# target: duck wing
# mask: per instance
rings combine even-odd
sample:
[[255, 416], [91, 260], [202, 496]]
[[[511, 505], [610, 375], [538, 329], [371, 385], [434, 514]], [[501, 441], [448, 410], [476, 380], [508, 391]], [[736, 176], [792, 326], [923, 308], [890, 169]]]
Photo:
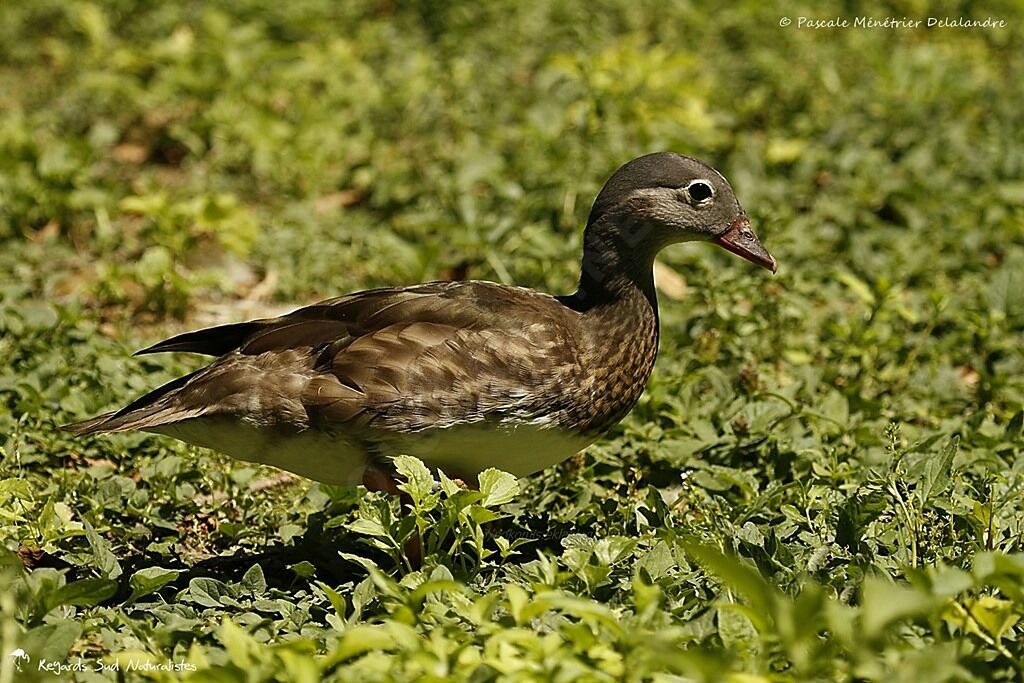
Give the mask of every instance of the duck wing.
[[297, 310], [280, 317], [228, 324], [180, 334], [138, 351], [133, 355], [143, 355], [165, 352], [187, 352], [213, 356], [222, 356], [234, 350], [255, 350], [303, 345], [307, 342], [328, 340], [339, 332], [358, 335], [360, 330], [369, 331], [394, 320], [411, 308], [421, 312], [431, 296], [447, 300], [460, 283], [438, 282], [405, 288], [380, 288], [326, 300]]
[[284, 424], [303, 429], [409, 432], [490, 418], [532, 419], [542, 414], [552, 415], [551, 399], [564, 394], [578, 368], [575, 326], [567, 323], [576, 314], [552, 297], [525, 289], [474, 281], [431, 283], [408, 288], [370, 290], [304, 307], [281, 317], [221, 326], [175, 336], [140, 352], [183, 351], [221, 356], [212, 365], [160, 388], [116, 412], [66, 427], [76, 433], [149, 429], [201, 416], [228, 415], [262, 424]]

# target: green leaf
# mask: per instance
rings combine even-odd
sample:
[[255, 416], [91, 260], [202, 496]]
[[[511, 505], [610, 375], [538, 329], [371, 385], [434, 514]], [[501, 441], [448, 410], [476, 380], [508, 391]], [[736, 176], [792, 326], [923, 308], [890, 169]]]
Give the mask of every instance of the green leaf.
[[314, 576], [316, 572], [316, 567], [308, 561], [304, 560], [302, 561], [288, 566], [296, 575], [304, 578], [308, 578]]
[[414, 505], [421, 506], [423, 502], [427, 500], [433, 489], [436, 482], [428, 469], [421, 460], [411, 456], [400, 455], [393, 458], [394, 466], [398, 474], [405, 480], [398, 484], [398, 488], [408, 494], [412, 499]]
[[189, 583], [187, 594], [191, 600], [205, 607], [220, 608], [234, 603], [230, 590], [222, 581], [205, 577], [198, 577], [192, 579]]
[[938, 604], [938, 599], [929, 595], [922, 590], [913, 588], [907, 585], [894, 583], [890, 580], [872, 576], [866, 579], [861, 590], [861, 610], [860, 623], [863, 634], [870, 638], [878, 637], [888, 627], [894, 623], [910, 618], [928, 614]]
[[358, 517], [350, 523], [346, 525], [347, 528], [356, 533], [382, 538], [390, 538], [390, 534], [383, 525], [380, 519], [363, 517]]
[[243, 589], [255, 596], [263, 595], [267, 590], [267, 583], [265, 579], [263, 570], [260, 564], [255, 564], [243, 575], [241, 583]]
[[332, 666], [371, 651], [390, 651], [403, 646], [403, 644], [415, 643], [418, 638], [411, 628], [395, 622], [389, 622], [382, 625], [358, 625], [346, 630], [327, 659], [327, 665]]
[[66, 605], [83, 606], [94, 606], [116, 594], [118, 583], [108, 579], [90, 578], [76, 581], [62, 586], [47, 597], [47, 611], [51, 610], [58, 606]]
[[40, 626], [27, 631], [20, 640], [22, 648], [32, 656], [32, 661], [46, 660], [62, 662], [66, 660], [71, 648], [82, 633], [82, 628], [79, 624], [68, 621], [60, 621], [59, 623]]
[[739, 653], [744, 659], [748, 659], [758, 653], [760, 644], [757, 630], [749, 618], [745, 615], [743, 610], [736, 609], [736, 606], [728, 603], [719, 603], [717, 610], [717, 618], [718, 632], [724, 645], [729, 651]]
[[955, 567], [941, 566], [935, 568], [930, 577], [930, 588], [933, 594], [938, 596], [953, 597], [969, 590], [975, 586], [974, 577], [968, 572]]
[[609, 566], [624, 560], [637, 548], [638, 540], [619, 536], [612, 536], [599, 539], [594, 548], [594, 555], [598, 562], [604, 565]]
[[819, 412], [830, 420], [834, 421], [839, 428], [846, 428], [849, 423], [849, 406], [847, 398], [837, 391], [830, 391], [822, 401], [818, 410]]
[[1015, 607], [1012, 601], [1001, 599], [991, 595], [982, 595], [970, 607], [970, 613], [978, 623], [987, 633], [997, 640], [1001, 639], [1006, 632], [1021, 618], [1015, 611]]
[[132, 589], [132, 593], [128, 600], [130, 604], [140, 598], [158, 591], [168, 584], [174, 581], [182, 572], [181, 570], [174, 570], [157, 567], [147, 567], [134, 573], [128, 582]]
[[526, 607], [530, 603], [530, 599], [525, 589], [516, 584], [510, 584], [505, 587], [506, 596], [508, 603], [508, 609], [513, 618], [518, 625], [523, 625], [529, 619], [526, 615]]
[[755, 624], [760, 631], [765, 631], [769, 628], [767, 620], [772, 618], [776, 610], [776, 604], [786, 600], [779, 591], [765, 581], [757, 571], [737, 558], [724, 554], [720, 550], [693, 540], [681, 540], [683, 547], [687, 554], [694, 558], [709, 571], [721, 579], [727, 588], [740, 594], [749, 601], [753, 613], [765, 620]]
[[1024, 432], [1024, 410], [1018, 410], [1011, 419], [1007, 425], [1005, 433], [1007, 439], [1014, 439], [1020, 437]]
[[105, 578], [112, 579], [118, 578], [122, 572], [120, 565], [110, 548], [110, 544], [96, 532], [90, 523], [86, 521], [82, 523], [84, 524], [86, 537], [90, 545], [95, 563], [98, 568]]
[[671, 549], [668, 544], [664, 541], [659, 540], [648, 552], [643, 555], [637, 563], [637, 568], [642, 569], [646, 571], [651, 580], [656, 581], [662, 577], [667, 575], [676, 565]]
[[226, 617], [222, 621], [217, 633], [217, 638], [223, 645], [232, 663], [244, 671], [253, 667], [257, 651], [263, 648], [242, 628]]
[[958, 451], [960, 439], [959, 435], [954, 435], [948, 443], [937, 456], [930, 458], [925, 465], [922, 502], [926, 501], [946, 490], [951, 482], [951, 474], [952, 464]]
[[316, 585], [324, 592], [332, 606], [338, 619], [344, 620], [347, 611], [346, 600], [343, 594], [321, 581], [315, 581]]
[[753, 522], [746, 522], [741, 528], [736, 531], [736, 537], [745, 542], [758, 547], [763, 547], [765, 540], [765, 536]]
[[836, 275], [837, 279], [848, 287], [861, 301], [870, 306], [875, 304], [876, 298], [869, 285], [849, 271], [841, 270]]
[[438, 469], [438, 475], [442, 491], [444, 491], [445, 495], [450, 498], [461, 492], [463, 490], [457, 484], [442, 471]]
[[486, 507], [493, 507], [505, 504], [514, 499], [520, 490], [518, 481], [513, 475], [493, 468], [488, 468], [478, 475], [480, 493], [484, 496], [480, 503]]

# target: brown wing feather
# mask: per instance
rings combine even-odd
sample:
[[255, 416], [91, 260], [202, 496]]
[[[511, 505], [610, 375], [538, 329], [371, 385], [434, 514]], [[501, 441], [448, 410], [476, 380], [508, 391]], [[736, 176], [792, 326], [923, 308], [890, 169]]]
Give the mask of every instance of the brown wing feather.
[[[143, 355], [164, 352], [187, 352], [218, 356], [246, 347], [256, 353], [298, 345], [316, 345], [332, 341], [340, 329], [357, 336], [405, 319], [412, 314], [411, 319], [428, 314], [432, 308], [436, 311], [447, 307], [446, 293], [459, 290], [461, 285], [473, 285], [478, 283], [434, 282], [407, 288], [383, 288], [369, 290], [327, 300], [298, 309], [280, 317], [228, 324], [180, 334], [138, 351], [133, 355]], [[430, 302], [431, 297], [442, 297], [438, 301]]]
[[357, 339], [334, 356], [328, 372], [315, 383], [318, 395], [333, 394], [331, 379], [350, 393], [332, 400], [306, 401], [311, 420], [323, 425], [348, 421], [355, 414], [359, 425], [389, 431], [408, 432], [486, 419], [531, 420], [556, 413], [559, 407], [551, 405], [552, 397], [567, 396], [580, 369], [575, 352], [575, 343], [562, 328], [540, 322], [503, 328], [501, 333], [434, 323], [398, 323]]
[[175, 337], [148, 349], [207, 352], [232, 346], [220, 359], [171, 390], [154, 392], [152, 401], [141, 400], [118, 414], [119, 425], [89, 423], [90, 431], [106, 431], [106, 427], [143, 429], [201, 415], [229, 414], [263, 422], [346, 430], [360, 428], [406, 431], [490, 418], [518, 417], [526, 420], [551, 412], [550, 398], [571, 385], [570, 376], [579, 370], [575, 355], [578, 345], [564, 321], [565, 309], [554, 298], [526, 290], [482, 282], [432, 283], [404, 289], [373, 290], [315, 304], [275, 319], [252, 321]]

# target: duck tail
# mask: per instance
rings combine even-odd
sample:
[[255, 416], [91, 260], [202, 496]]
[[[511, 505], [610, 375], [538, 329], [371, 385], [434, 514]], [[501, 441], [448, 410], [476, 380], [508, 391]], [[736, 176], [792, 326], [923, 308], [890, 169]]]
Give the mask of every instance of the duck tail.
[[59, 429], [79, 436], [106, 432], [111, 431], [103, 426], [108, 422], [117, 414], [117, 411], [111, 411], [90, 419], [73, 423], [61, 425]]
[[221, 356], [242, 346], [248, 338], [269, 327], [273, 321], [265, 320], [256, 320], [247, 322], [228, 324], [181, 334], [170, 338], [138, 351], [132, 355], [136, 356], [166, 352], [189, 352], [215, 356]]
[[199, 410], [183, 410], [181, 407], [170, 405], [163, 399], [182, 387], [203, 370], [198, 370], [163, 385], [134, 401], [120, 410], [108, 412], [84, 421], [62, 425], [60, 429], [79, 436], [85, 435], [136, 430], [142, 430], [192, 417], [196, 417], [203, 411]]

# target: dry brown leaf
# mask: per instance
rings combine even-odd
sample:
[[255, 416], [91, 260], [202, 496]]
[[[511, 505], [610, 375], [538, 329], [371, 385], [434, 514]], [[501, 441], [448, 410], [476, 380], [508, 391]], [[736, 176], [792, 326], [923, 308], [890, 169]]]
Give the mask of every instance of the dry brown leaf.
[[674, 300], [680, 300], [686, 297], [687, 289], [687, 285], [683, 276], [667, 265], [657, 260], [654, 263], [654, 279], [657, 290], [667, 297]]
[[314, 207], [314, 211], [317, 215], [321, 215], [356, 204], [362, 199], [361, 194], [356, 190], [348, 189], [327, 194], [320, 197], [315, 201]]

